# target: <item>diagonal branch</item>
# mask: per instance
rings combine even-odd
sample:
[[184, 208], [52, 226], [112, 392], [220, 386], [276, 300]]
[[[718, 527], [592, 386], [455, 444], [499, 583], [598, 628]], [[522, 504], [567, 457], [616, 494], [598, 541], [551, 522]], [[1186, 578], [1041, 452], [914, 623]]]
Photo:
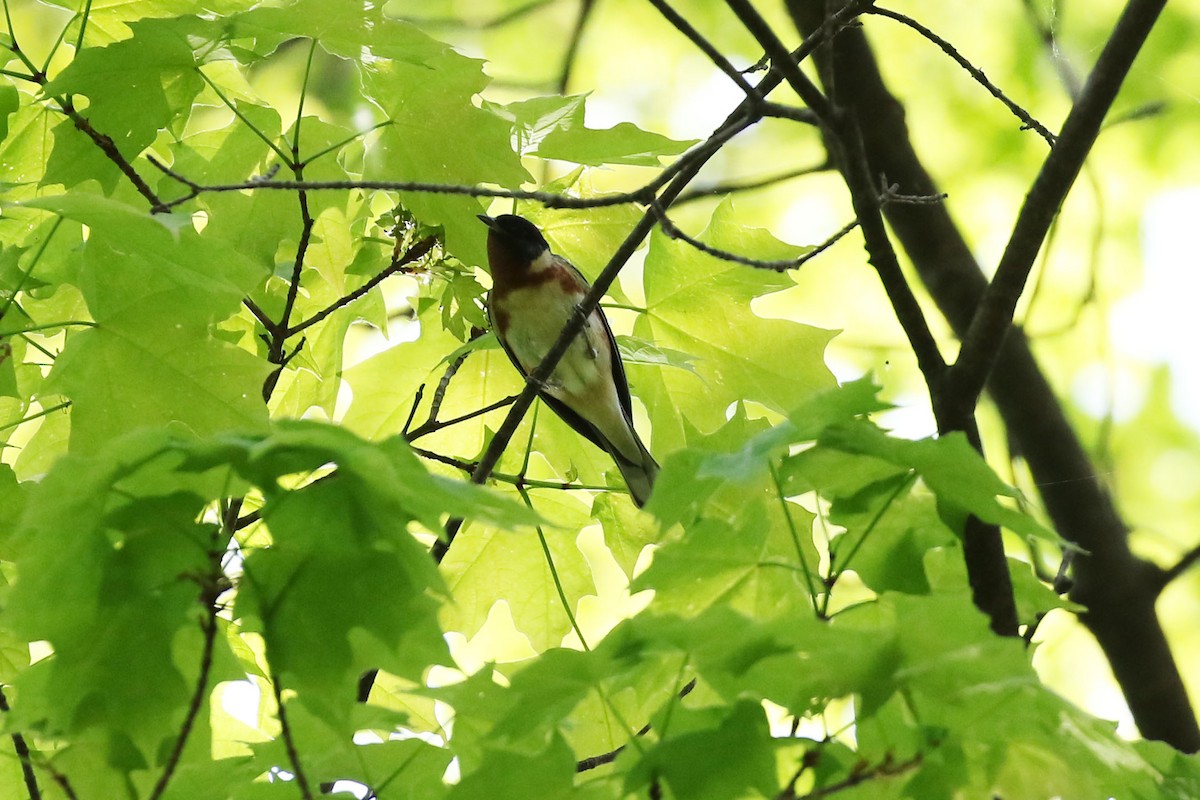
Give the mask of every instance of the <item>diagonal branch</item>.
[[403, 270], [407, 266], [425, 256], [437, 242], [436, 237], [429, 236], [417, 242], [399, 258], [394, 259], [389, 266], [378, 273], [362, 286], [337, 300], [308, 318], [287, 329], [285, 336], [290, 337], [321, 321], [339, 309], [359, 299], [388, 277]]
[[691, 41], [726, 75], [749, 97], [761, 99], [756, 90], [720, 51], [692, 25], [664, 0], [648, 0], [665, 19]]
[[1200, 545], [1187, 552], [1177, 563], [1162, 572], [1158, 579], [1159, 591], [1163, 590], [1173, 581], [1185, 573], [1200, 560]]
[[989, 93], [1003, 104], [1023, 123], [1024, 127], [1035, 131], [1052, 147], [1055, 142], [1055, 137], [1050, 131], [988, 79], [981, 69], [975, 66], [958, 52], [952, 44], [912, 18], [898, 12], [873, 6], [867, 13], [892, 19], [912, 29], [934, 44], [970, 74], [972, 78], [986, 89]]
[[947, 379], [946, 401], [961, 408], [973, 408], [998, 357], [1033, 264], [1052, 223], [1082, 167], [1122, 83], [1167, 0], [1129, 0], [1078, 99], [1067, 118], [1057, 142], [1046, 159], [1025, 200], [1002, 258], [964, 337], [960, 354]]

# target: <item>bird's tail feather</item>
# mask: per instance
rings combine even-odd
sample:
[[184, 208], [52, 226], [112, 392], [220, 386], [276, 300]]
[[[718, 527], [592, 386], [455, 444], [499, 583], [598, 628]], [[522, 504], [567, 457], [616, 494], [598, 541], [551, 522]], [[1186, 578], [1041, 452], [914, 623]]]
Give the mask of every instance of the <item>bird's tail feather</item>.
[[634, 503], [640, 508], [644, 506], [650, 495], [660, 467], [641, 441], [637, 440], [641, 458], [637, 462], [631, 461], [623, 456], [613, 448], [611, 454], [627, 485]]

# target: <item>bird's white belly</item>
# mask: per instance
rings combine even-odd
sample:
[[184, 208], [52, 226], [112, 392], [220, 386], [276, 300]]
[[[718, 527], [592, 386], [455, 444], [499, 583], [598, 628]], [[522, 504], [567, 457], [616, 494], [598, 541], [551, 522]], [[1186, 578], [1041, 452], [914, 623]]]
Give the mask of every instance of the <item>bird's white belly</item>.
[[[508, 331], [508, 344], [527, 373], [533, 371], [557, 339], [575, 307], [585, 295], [541, 291], [536, 287], [512, 292], [505, 306], [521, 311], [511, 315]], [[583, 333], [574, 340], [552, 375], [548, 389], [551, 395], [565, 399], [586, 394], [605, 381], [610, 373], [610, 355], [603, 327], [597, 313], [592, 313]]]

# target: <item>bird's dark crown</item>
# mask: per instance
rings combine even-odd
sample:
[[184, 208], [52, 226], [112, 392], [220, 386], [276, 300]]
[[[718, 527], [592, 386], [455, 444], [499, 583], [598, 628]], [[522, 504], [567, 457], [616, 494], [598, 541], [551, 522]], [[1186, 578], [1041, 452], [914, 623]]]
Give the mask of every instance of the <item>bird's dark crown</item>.
[[519, 258], [528, 262], [535, 260], [542, 252], [549, 250], [549, 245], [537, 227], [522, 217], [510, 214], [503, 214], [495, 217], [479, 215], [479, 219], [487, 225], [490, 231], [494, 234]]

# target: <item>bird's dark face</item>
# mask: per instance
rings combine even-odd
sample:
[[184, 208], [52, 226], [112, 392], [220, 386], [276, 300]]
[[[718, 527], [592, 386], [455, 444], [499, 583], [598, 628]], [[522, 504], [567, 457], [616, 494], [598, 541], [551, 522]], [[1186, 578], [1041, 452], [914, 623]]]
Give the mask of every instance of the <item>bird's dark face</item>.
[[537, 227], [522, 217], [509, 214], [505, 214], [495, 217], [478, 215], [479, 219], [489, 228], [489, 255], [493, 249], [493, 245], [498, 245], [505, 250], [511, 259], [519, 263], [529, 264], [545, 251], [549, 250], [549, 245]]

